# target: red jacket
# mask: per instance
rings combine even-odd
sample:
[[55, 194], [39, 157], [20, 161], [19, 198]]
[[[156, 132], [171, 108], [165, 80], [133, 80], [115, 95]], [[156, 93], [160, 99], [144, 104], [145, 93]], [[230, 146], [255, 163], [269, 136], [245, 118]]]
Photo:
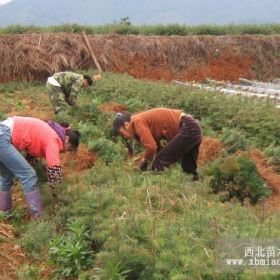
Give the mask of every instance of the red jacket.
[[12, 143], [17, 150], [21, 151], [25, 150], [29, 154], [35, 157], [45, 158], [49, 168], [55, 165], [60, 165], [60, 151], [62, 151], [64, 147], [63, 143], [59, 137], [53, 129], [45, 122], [41, 120], [35, 118], [23, 117], [19, 117], [15, 116], [14, 119], [14, 123], [12, 135]]

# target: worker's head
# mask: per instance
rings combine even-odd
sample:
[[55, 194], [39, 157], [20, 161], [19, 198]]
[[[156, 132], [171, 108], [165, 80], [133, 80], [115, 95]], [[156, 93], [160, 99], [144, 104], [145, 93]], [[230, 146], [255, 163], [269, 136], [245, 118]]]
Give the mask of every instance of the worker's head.
[[118, 113], [113, 123], [113, 132], [114, 136], [121, 136], [126, 139], [132, 139], [133, 137], [133, 135], [130, 129], [130, 125], [131, 115], [129, 114]]
[[80, 135], [79, 131], [70, 129], [68, 130], [66, 130], [65, 138], [64, 151], [73, 151], [77, 150], [77, 149], [79, 145]]
[[64, 152], [77, 150], [77, 149], [79, 145], [79, 141], [80, 135], [79, 131], [71, 129], [68, 123], [64, 122], [62, 123], [58, 123], [54, 121], [50, 120], [46, 122], [56, 133], [64, 144], [64, 147], [62, 151], [60, 152]]
[[92, 85], [93, 83], [93, 82], [91, 77], [87, 75], [83, 75], [83, 79], [84, 77], [83, 82], [83, 87], [87, 87]]

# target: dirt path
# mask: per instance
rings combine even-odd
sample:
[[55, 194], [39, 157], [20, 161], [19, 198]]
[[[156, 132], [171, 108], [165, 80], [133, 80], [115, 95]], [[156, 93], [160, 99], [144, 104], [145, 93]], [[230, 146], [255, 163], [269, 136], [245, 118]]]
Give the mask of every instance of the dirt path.
[[223, 146], [220, 140], [216, 138], [206, 137], [204, 137], [200, 146], [198, 161], [198, 165], [202, 166], [208, 162], [206, 161], [212, 161], [218, 158], [220, 152], [223, 147]]

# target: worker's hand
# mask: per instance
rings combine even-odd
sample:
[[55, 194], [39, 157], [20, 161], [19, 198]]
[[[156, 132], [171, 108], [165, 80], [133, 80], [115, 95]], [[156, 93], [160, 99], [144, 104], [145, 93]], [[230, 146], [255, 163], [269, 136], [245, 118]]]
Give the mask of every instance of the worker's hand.
[[99, 74], [97, 75], [93, 75], [93, 80], [95, 81], [103, 79], [101, 78], [103, 77]]
[[148, 166], [148, 164], [147, 160], [143, 159], [140, 161], [139, 168], [141, 171], [146, 171]]

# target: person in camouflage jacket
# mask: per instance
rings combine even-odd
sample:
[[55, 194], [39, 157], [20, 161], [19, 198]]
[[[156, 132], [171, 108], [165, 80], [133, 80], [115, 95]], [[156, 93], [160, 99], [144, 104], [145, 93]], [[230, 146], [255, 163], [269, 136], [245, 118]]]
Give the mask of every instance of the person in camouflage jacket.
[[67, 107], [67, 104], [71, 106], [76, 106], [78, 94], [81, 89], [92, 85], [94, 81], [99, 79], [102, 77], [99, 75], [93, 75], [93, 79], [87, 75], [83, 75], [72, 72], [59, 72], [48, 78], [46, 85], [49, 95], [50, 101], [53, 107], [56, 114], [63, 110]]

